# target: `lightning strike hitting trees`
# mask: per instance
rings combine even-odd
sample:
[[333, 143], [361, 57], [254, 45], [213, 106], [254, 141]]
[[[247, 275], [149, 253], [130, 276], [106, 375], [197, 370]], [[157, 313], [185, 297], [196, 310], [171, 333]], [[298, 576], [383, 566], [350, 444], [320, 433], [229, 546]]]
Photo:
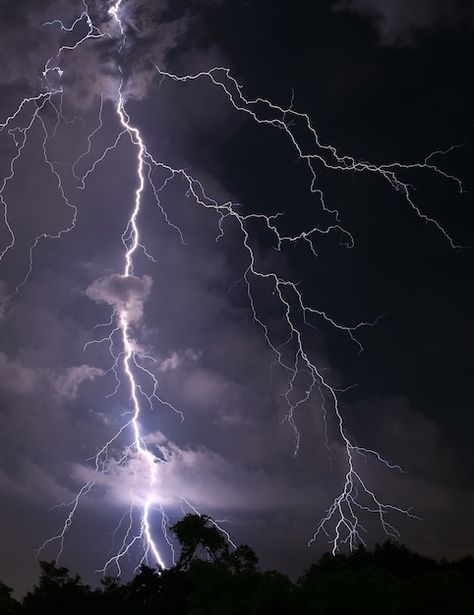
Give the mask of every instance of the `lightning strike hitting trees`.
[[[0, 182], [0, 199], [8, 241], [0, 249], [0, 260], [7, 264], [16, 239], [9, 213], [15, 204], [6, 200], [7, 187], [16, 179], [18, 163], [34, 129], [42, 130], [42, 156], [55, 181], [60, 198], [70, 213], [69, 223], [58, 232], [38, 234], [30, 247], [28, 266], [10, 298], [13, 302], [33, 271], [35, 253], [47, 239], [61, 239], [74, 230], [80, 212], [74, 202], [75, 192], [65, 188], [65, 169], [50, 157], [50, 143], [69, 120], [63, 115], [63, 103], [68, 96], [66, 59], [86, 46], [109, 42], [115, 71], [115, 94], [104, 93], [98, 102], [98, 124], [88, 135], [87, 147], [69, 170], [78, 190], [86, 190], [90, 175], [100, 175], [100, 164], [124, 139], [134, 153], [135, 193], [126, 227], [121, 237], [123, 252], [122, 269], [115, 275], [113, 283], [125, 289], [132, 285], [149, 287], [152, 281], [135, 270], [138, 252], [155, 261], [141, 240], [140, 219], [144, 189], [150, 188], [165, 222], [174, 230], [178, 241], [184, 242], [182, 232], [162, 202], [162, 192], [171, 183], [181, 187], [194, 206], [216, 217], [217, 239], [222, 237], [231, 223], [238, 230], [247, 262], [241, 281], [245, 285], [250, 312], [285, 379], [286, 420], [294, 435], [294, 455], [298, 454], [300, 443], [297, 412], [312, 403], [319, 403], [325, 420], [334, 420], [345, 456], [345, 471], [338, 496], [328, 506], [308, 544], [324, 534], [334, 554], [344, 544], [351, 549], [363, 541], [363, 517], [375, 516], [388, 536], [399, 536], [392, 520], [393, 513], [415, 517], [410, 511], [381, 500], [363, 474], [363, 461], [370, 456], [388, 471], [402, 471], [399, 466], [386, 460], [378, 451], [356, 445], [347, 430], [340, 404], [340, 393], [317, 363], [308, 340], [309, 331], [320, 319], [351, 339], [362, 350], [357, 333], [363, 326], [374, 326], [377, 321], [344, 325], [316, 306], [309, 304], [295, 281], [258, 266], [252, 239], [251, 225], [258, 222], [272, 238], [276, 250], [283, 251], [287, 245], [300, 243], [306, 247], [309, 259], [317, 255], [317, 238], [322, 235], [336, 235], [343, 247], [351, 249], [355, 238], [343, 225], [338, 211], [328, 207], [318, 181], [319, 172], [374, 174], [386, 181], [418, 218], [433, 226], [434, 231], [442, 234], [451, 248], [458, 248], [447, 230], [435, 219], [425, 213], [415, 199], [412, 185], [403, 179], [411, 170], [422, 169], [452, 181], [462, 191], [460, 180], [440, 169], [435, 160], [452, 149], [430, 153], [422, 162], [409, 164], [398, 162], [380, 165], [359, 161], [322, 142], [310, 117], [290, 106], [282, 107], [265, 98], [249, 98], [229, 69], [219, 66], [193, 74], [175, 74], [154, 63], [157, 82], [171, 81], [183, 88], [197, 80], [220, 92], [233, 112], [247, 116], [254, 123], [274, 128], [307, 168], [308, 188], [317, 206], [333, 219], [330, 225], [308, 228], [294, 235], [285, 231], [282, 214], [244, 213], [236, 204], [215, 199], [201, 181], [184, 168], [179, 168], [158, 156], [147, 143], [147, 137], [137, 127], [127, 109], [129, 69], [126, 65], [128, 0], [111, 1], [103, 23], [94, 23], [92, 4], [83, 0], [82, 13], [69, 23], [59, 17], [44, 24], [73, 42], [59, 46], [56, 54], [45, 61], [40, 92], [21, 101], [11, 115], [0, 124], [0, 132], [8, 134], [14, 147], [7, 174]], [[143, 548], [140, 562], [151, 562], [165, 568], [174, 558], [173, 545], [167, 533], [168, 515], [159, 497], [158, 478], [167, 455], [157, 456], [148, 444], [140, 417], [157, 403], [184, 418], [180, 409], [159, 394], [159, 382], [151, 366], [156, 359], [145, 354], [136, 338], [142, 307], [129, 294], [125, 300], [112, 302], [111, 320], [98, 326], [107, 333], [85, 346], [107, 345], [112, 359], [109, 370], [116, 382], [115, 392], [127, 386], [130, 405], [125, 409], [123, 423], [91, 460], [96, 476], [110, 473], [112, 466], [126, 468], [131, 465], [141, 473], [147, 490], [130, 493], [130, 507], [113, 533], [122, 543], [106, 562], [101, 570], [121, 572], [121, 560], [139, 545]], [[263, 281], [271, 290], [272, 297], [284, 315], [286, 342], [277, 342], [256, 297], [255, 287]], [[94, 138], [102, 126], [103, 107], [111, 99], [119, 128], [112, 141], [82, 173], [82, 163], [91, 156]], [[41, 545], [58, 544], [58, 558], [63, 551], [66, 535], [81, 502], [95, 486], [96, 480], [86, 482], [67, 506], [67, 516], [58, 533]], [[161, 515], [162, 542], [170, 547], [166, 553], [160, 551], [150, 516], [155, 512]], [[195, 506], [182, 493], [175, 493], [184, 510], [197, 512]], [[115, 446], [124, 435], [130, 442], [117, 460]], [[52, 110], [56, 119], [52, 128], [45, 118]], [[302, 377], [310, 379], [305, 388], [298, 385]], [[219, 522], [215, 525], [231, 539]]]

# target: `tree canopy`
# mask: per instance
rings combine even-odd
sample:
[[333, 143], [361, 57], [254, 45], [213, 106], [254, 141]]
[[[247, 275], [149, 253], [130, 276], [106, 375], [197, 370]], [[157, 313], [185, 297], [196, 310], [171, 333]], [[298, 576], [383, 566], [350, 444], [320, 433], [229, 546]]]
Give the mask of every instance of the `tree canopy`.
[[67, 569], [52, 562], [40, 562], [40, 575], [38, 583], [21, 601], [14, 599], [12, 590], [0, 581], [0, 611], [2, 615], [76, 614], [152, 615], [261, 615], [283, 613], [287, 615], [373, 615], [419, 615], [423, 613], [461, 615], [474, 613], [474, 557], [467, 557], [454, 562], [440, 561], [418, 555], [402, 545], [389, 541], [370, 550], [360, 547], [351, 554], [324, 555], [295, 582], [278, 571], [261, 571], [256, 555], [250, 547], [242, 545], [235, 549], [230, 546], [226, 537], [207, 516], [188, 515], [170, 528], [181, 545], [180, 557], [174, 567], [164, 570], [142, 565], [133, 579], [127, 582], [108, 577], [103, 578], [99, 588], [91, 588]]

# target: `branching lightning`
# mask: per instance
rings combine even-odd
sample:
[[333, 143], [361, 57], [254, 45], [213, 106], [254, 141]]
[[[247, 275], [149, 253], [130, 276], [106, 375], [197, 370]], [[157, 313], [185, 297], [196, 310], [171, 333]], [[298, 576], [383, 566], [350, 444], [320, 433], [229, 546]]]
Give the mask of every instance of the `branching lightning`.
[[[259, 268], [252, 240], [251, 225], [257, 223], [263, 226], [278, 251], [288, 244], [303, 243], [311, 256], [317, 256], [317, 239], [319, 235], [338, 234], [341, 245], [350, 249], [354, 244], [354, 237], [343, 225], [338, 211], [328, 207], [323, 192], [318, 186], [318, 171], [369, 173], [380, 176], [401, 195], [417, 217], [434, 227], [454, 249], [459, 247], [446, 229], [434, 218], [425, 213], [415, 201], [411, 185], [402, 179], [400, 173], [422, 168], [453, 182], [462, 193], [461, 181], [435, 164], [435, 157], [448, 153], [452, 148], [432, 152], [420, 163], [403, 164], [399, 162], [377, 165], [339, 153], [335, 147], [322, 143], [310, 117], [290, 106], [282, 107], [265, 98], [248, 98], [228, 68], [218, 66], [195, 74], [178, 75], [154, 65], [159, 82], [172, 81], [185, 87], [188, 82], [200, 80], [221, 91], [235, 112], [244, 114], [259, 125], [268, 125], [281, 132], [309, 171], [309, 189], [325, 213], [332, 217], [332, 224], [302, 230], [293, 236], [285, 232], [282, 214], [245, 213], [232, 202], [219, 202], [210, 196], [201, 182], [186, 170], [159, 159], [148, 149], [144, 136], [134, 124], [126, 109], [125, 77], [122, 71], [123, 53], [127, 46], [126, 0], [118, 0], [110, 5], [108, 27], [105, 32], [93, 22], [87, 1], [83, 0], [83, 13], [68, 25], [59, 18], [46, 22], [44, 26], [58, 29], [70, 37], [81, 27], [87, 30], [75, 43], [60, 46], [56, 55], [46, 61], [43, 72], [44, 91], [22, 100], [16, 109], [0, 126], [0, 132], [7, 130], [14, 145], [8, 173], [0, 183], [0, 198], [8, 241], [0, 252], [1, 262], [15, 246], [15, 232], [11, 224], [5, 191], [16, 175], [16, 166], [34, 126], [39, 126], [43, 134], [42, 153], [45, 163], [55, 179], [61, 200], [71, 212], [70, 223], [59, 231], [42, 233], [35, 238], [30, 248], [27, 271], [16, 287], [17, 292], [26, 283], [33, 269], [35, 251], [43, 239], [60, 239], [75, 228], [78, 211], [66, 189], [60, 172], [48, 155], [48, 143], [63, 121], [62, 104], [65, 93], [61, 82], [64, 72], [61, 58], [98, 39], [116, 40], [117, 88], [114, 104], [119, 129], [112, 143], [80, 173], [80, 169], [91, 156], [93, 139], [102, 127], [104, 97], [100, 99], [97, 125], [87, 137], [87, 149], [73, 162], [72, 173], [77, 189], [86, 190], [88, 177], [98, 171], [102, 162], [124, 139], [128, 139], [135, 152], [136, 188], [131, 212], [121, 238], [123, 246], [123, 263], [120, 279], [135, 279], [135, 257], [140, 251], [153, 260], [140, 238], [140, 216], [144, 189], [148, 186], [166, 223], [175, 230], [181, 242], [185, 242], [181, 229], [172, 222], [160, 199], [161, 193], [171, 181], [181, 185], [194, 205], [216, 216], [217, 239], [222, 238], [229, 224], [238, 229], [248, 262], [240, 280], [245, 286], [251, 313], [286, 380], [283, 398], [286, 405], [285, 418], [295, 435], [294, 455], [298, 453], [301, 438], [296, 417], [303, 407], [318, 399], [326, 423], [330, 414], [334, 419], [345, 457], [345, 472], [341, 489], [318, 524], [309, 544], [322, 534], [326, 536], [334, 553], [345, 543], [351, 549], [364, 542], [361, 518], [365, 515], [375, 516], [388, 536], [399, 536], [390, 519], [393, 512], [415, 518], [410, 511], [381, 500], [362, 474], [360, 461], [369, 456], [390, 471], [402, 471], [399, 465], [387, 461], [378, 451], [355, 445], [348, 434], [341, 409], [340, 390], [332, 384], [314, 358], [308, 340], [307, 330], [321, 319], [363, 349], [356, 332], [364, 326], [375, 326], [378, 320], [347, 325], [338, 322], [323, 310], [308, 304], [297, 283], [272, 271]], [[130, 493], [130, 510], [122, 518], [113, 535], [122, 534], [122, 541], [116, 553], [107, 560], [101, 570], [105, 573], [113, 566], [120, 575], [122, 559], [138, 544], [143, 546], [141, 562], [152, 561], [164, 569], [168, 560], [175, 561], [173, 544], [167, 532], [168, 516], [157, 495], [160, 467], [167, 459], [155, 455], [148, 446], [140, 422], [143, 402], [152, 407], [157, 403], [184, 417], [179, 409], [159, 395], [159, 383], [152, 370], [147, 368], [155, 359], [146, 354], [135, 339], [133, 306], [125, 302], [114, 309], [109, 321], [96, 327], [106, 327], [109, 333], [85, 345], [106, 344], [113, 360], [108, 372], [114, 375], [116, 385], [112, 396], [124, 385], [128, 389], [130, 406], [124, 413], [125, 420], [120, 428], [92, 458], [96, 474], [108, 473], [111, 467], [110, 450], [120, 437], [129, 436], [130, 442], [116, 462], [120, 467], [132, 462], [139, 467], [147, 486], [146, 493]], [[261, 280], [270, 286], [274, 298], [283, 314], [287, 337], [284, 345], [276, 341], [256, 300], [255, 287]], [[65, 539], [81, 500], [95, 487], [93, 479], [85, 483], [69, 504], [67, 518], [59, 531], [41, 546], [58, 541], [61, 556]], [[160, 514], [163, 539], [170, 549], [170, 557], [162, 555], [154, 537], [151, 516], [154, 509]], [[51, 132], [42, 116], [47, 105], [55, 111], [56, 122]], [[153, 174], [157, 169], [165, 176], [161, 186], [154, 183]], [[195, 506], [180, 493], [176, 497], [195, 513]], [[302, 377], [309, 378], [309, 384], [302, 389], [298, 384]], [[304, 137], [296, 130], [295, 126], [304, 127]], [[229, 534], [217, 523], [232, 544]], [[327, 427], [325, 438], [329, 450]]]

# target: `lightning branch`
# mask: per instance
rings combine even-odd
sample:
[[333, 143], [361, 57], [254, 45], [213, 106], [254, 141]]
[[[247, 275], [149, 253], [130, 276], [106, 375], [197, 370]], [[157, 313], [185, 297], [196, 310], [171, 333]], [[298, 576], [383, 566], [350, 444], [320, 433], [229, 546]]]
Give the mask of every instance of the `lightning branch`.
[[[434, 151], [421, 162], [376, 164], [358, 160], [322, 142], [310, 117], [292, 106], [283, 107], [266, 98], [250, 98], [228, 68], [219, 66], [193, 74], [176, 74], [154, 64], [158, 82], [171, 81], [184, 87], [190, 82], [201, 81], [222, 92], [231, 108], [259, 125], [267, 125], [279, 132], [307, 169], [309, 190], [318, 206], [332, 218], [330, 224], [305, 229], [295, 235], [286, 233], [282, 214], [243, 213], [236, 203], [216, 200], [201, 182], [186, 169], [177, 167], [160, 158], [148, 147], [145, 136], [134, 123], [127, 110], [127, 81], [123, 67], [127, 45], [127, 1], [119, 0], [109, 5], [106, 24], [94, 24], [89, 3], [83, 0], [81, 14], [69, 24], [58, 18], [45, 23], [45, 27], [57, 28], [61, 35], [71, 37], [80, 31], [75, 42], [58, 46], [57, 53], [46, 61], [42, 74], [43, 87], [36, 95], [24, 98], [10, 116], [0, 123], [0, 132], [8, 133], [13, 149], [7, 174], [0, 182], [0, 203], [3, 209], [3, 222], [8, 238], [0, 253], [0, 261], [6, 262], [15, 245], [15, 232], [9, 216], [12, 205], [6, 199], [7, 188], [17, 175], [17, 165], [35, 128], [42, 132], [41, 154], [55, 181], [60, 198], [70, 214], [70, 222], [59, 231], [40, 233], [29, 247], [28, 265], [13, 294], [19, 293], [33, 271], [35, 253], [43, 241], [62, 239], [75, 228], [79, 211], [74, 203], [74, 191], [66, 189], [61, 170], [49, 155], [49, 144], [63, 124], [71, 123], [63, 114], [63, 101], [68, 92], [63, 83], [67, 55], [80, 52], [81, 47], [105, 40], [115, 43], [117, 85], [113, 103], [119, 128], [112, 142], [80, 173], [82, 162], [90, 158], [94, 139], [103, 126], [103, 96], [98, 105], [97, 125], [87, 136], [87, 149], [73, 162], [72, 173], [78, 190], [86, 190], [89, 176], [100, 172], [100, 165], [122, 140], [127, 140], [135, 155], [136, 187], [128, 221], [122, 234], [123, 258], [120, 279], [136, 279], [136, 255], [141, 252], [154, 261], [141, 238], [140, 219], [144, 190], [148, 186], [164, 219], [184, 244], [183, 233], [163, 204], [162, 193], [171, 182], [179, 185], [195, 206], [215, 216], [218, 240], [231, 224], [238, 229], [247, 261], [241, 280], [245, 287], [251, 314], [287, 383], [283, 396], [286, 406], [285, 419], [294, 435], [294, 455], [298, 454], [301, 440], [297, 414], [310, 404], [320, 404], [325, 422], [331, 414], [337, 426], [339, 440], [344, 452], [344, 473], [339, 492], [315, 527], [309, 545], [323, 534], [335, 554], [344, 544], [351, 549], [364, 542], [363, 519], [367, 516], [376, 518], [385, 533], [396, 538], [399, 534], [392, 520], [394, 513], [416, 518], [410, 510], [382, 500], [364, 475], [364, 462], [371, 457], [388, 471], [402, 471], [401, 467], [385, 459], [378, 451], [356, 445], [347, 430], [340, 402], [341, 393], [314, 358], [308, 340], [308, 330], [321, 320], [362, 348], [356, 333], [364, 326], [375, 326], [378, 320], [348, 324], [338, 322], [329, 314], [308, 302], [295, 281], [257, 265], [251, 229], [253, 223], [259, 222], [273, 239], [276, 249], [282, 251], [286, 245], [302, 243], [307, 248], [309, 257], [317, 256], [317, 240], [324, 235], [337, 235], [341, 245], [349, 249], [355, 244], [351, 232], [344, 227], [338, 211], [327, 206], [324, 194], [318, 184], [318, 171], [371, 174], [382, 178], [396, 191], [418, 218], [430, 225], [445, 238], [451, 248], [459, 248], [446, 228], [422, 209], [415, 199], [413, 186], [403, 179], [409, 171], [422, 170], [439, 175], [463, 192], [461, 181], [438, 166], [436, 160], [454, 148]], [[156, 454], [148, 444], [141, 422], [144, 410], [158, 404], [174, 412], [183, 420], [182, 411], [160, 395], [158, 379], [149, 365], [157, 362], [155, 358], [145, 353], [136, 338], [136, 317], [133, 304], [125, 302], [113, 310], [109, 321], [97, 326], [106, 328], [107, 334], [85, 345], [106, 344], [111, 357], [109, 372], [115, 377], [114, 396], [121, 387], [127, 387], [130, 405], [123, 414], [123, 424], [91, 459], [94, 474], [110, 474], [112, 466], [138, 468], [147, 489], [129, 493], [130, 506], [113, 532], [120, 544], [101, 569], [105, 574], [112, 568], [120, 575], [122, 560], [140, 546], [139, 563], [152, 562], [163, 568], [175, 560], [173, 543], [167, 531], [169, 518], [159, 496], [159, 476], [163, 464], [167, 463], [165, 448]], [[255, 288], [264, 280], [284, 316], [286, 343], [277, 343], [256, 297]], [[67, 515], [59, 531], [42, 545], [58, 544], [57, 557], [63, 552], [66, 536], [81, 502], [94, 488], [96, 481], [92, 479], [85, 483], [70, 502], [66, 503]], [[161, 516], [161, 541], [166, 547], [166, 556], [158, 544], [152, 521], [153, 512]], [[122, 436], [130, 440], [117, 459], [112, 452]], [[195, 506], [182, 493], [175, 496], [188, 510], [199, 514]], [[47, 110], [53, 110], [56, 118], [51, 129], [44, 120]], [[309, 376], [309, 384], [302, 389], [298, 385], [300, 378]], [[164, 178], [159, 184], [155, 178], [157, 171]], [[230, 535], [216, 522], [232, 544]], [[329, 449], [326, 425], [325, 443]]]

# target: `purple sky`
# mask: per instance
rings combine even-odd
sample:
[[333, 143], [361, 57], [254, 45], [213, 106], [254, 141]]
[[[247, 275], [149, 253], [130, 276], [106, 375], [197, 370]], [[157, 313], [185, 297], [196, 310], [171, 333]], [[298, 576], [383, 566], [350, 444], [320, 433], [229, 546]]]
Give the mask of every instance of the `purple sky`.
[[[66, 539], [61, 562], [89, 579], [122, 541], [132, 491], [138, 498], [148, 490], [139, 458], [117, 464], [131, 439], [126, 430], [111, 446], [109, 472], [97, 476], [91, 459], [124, 424], [131, 403], [125, 380], [117, 391], [107, 344], [86, 344], [110, 333], [111, 327], [95, 328], [128, 301], [137, 349], [157, 360], [146, 364], [160, 382], [159, 395], [178, 411], [157, 402], [152, 410], [144, 401], [140, 422], [147, 446], [162, 459], [154, 503], [163, 506], [172, 521], [188, 510], [183, 499], [220, 521], [235, 541], [249, 543], [258, 553], [264, 566], [297, 574], [329, 546], [323, 534], [309, 550], [306, 543], [343, 485], [348, 462], [330, 401], [326, 448], [322, 401], [317, 392], [294, 413], [302, 441], [295, 457], [295, 433], [285, 419], [287, 380], [252, 313], [242, 276], [249, 262], [237, 222], [227, 219], [221, 239], [217, 214], [195, 204], [184, 182], [177, 177], [160, 192], [161, 211], [149, 186], [145, 190], [139, 220], [141, 239], [155, 262], [140, 253], [135, 260], [135, 277], [124, 284], [117, 276], [123, 269], [122, 235], [130, 215], [136, 187], [136, 149], [126, 135], [80, 186], [71, 171], [98, 122], [99, 96], [103, 95], [102, 127], [75, 169], [81, 178], [120, 132], [115, 110], [118, 79], [117, 42], [105, 2], [91, 3], [91, 14], [112, 38], [86, 43], [63, 61], [64, 118], [55, 130], [55, 108], [46, 106], [39, 114], [50, 134], [46, 151], [61, 176], [68, 200], [79, 211], [75, 228], [59, 240], [41, 239], [33, 254], [33, 270], [17, 294], [13, 292], [28, 271], [30, 245], [43, 233], [55, 235], [70, 224], [71, 214], [42, 155], [42, 123], [35, 122], [2, 194], [16, 242], [0, 262], [1, 315], [0, 328], [0, 489], [2, 504], [0, 579], [22, 591], [38, 573], [34, 550], [61, 527], [68, 510], [55, 504], [72, 501], [84, 482], [95, 479], [97, 487], [82, 499]], [[128, 39], [123, 62], [129, 113], [154, 157], [194, 175], [218, 203], [234, 202], [240, 214], [282, 212], [281, 233], [293, 236], [328, 221], [317, 194], [309, 193], [310, 174], [281, 132], [235, 111], [222, 91], [207, 80], [183, 84], [159, 79], [153, 64], [182, 75], [228, 64], [242, 85], [249, 81], [249, 99], [261, 95], [287, 107], [295, 86], [295, 109], [310, 112], [323, 140], [362, 160], [422, 160], [428, 152], [462, 142], [471, 92], [450, 94], [461, 110], [435, 140], [436, 108], [423, 115], [426, 94], [413, 88], [409, 64], [423, 61], [423, 44], [438, 46], [461, 31], [455, 3], [422, 2], [416, 11], [403, 1], [328, 3], [324, 13], [313, 15], [316, 33], [324, 40], [323, 16], [340, 38], [324, 65], [309, 41], [302, 57], [295, 24], [312, 11], [304, 1], [287, 14], [279, 3], [265, 15], [244, 2], [238, 11], [225, 2], [200, 1], [186, 5], [124, 0]], [[425, 224], [388, 183], [375, 174], [334, 173], [318, 167], [316, 175], [329, 209], [337, 207], [356, 244], [352, 251], [339, 244], [340, 233], [317, 236], [315, 258], [306, 244], [277, 251], [274, 240], [258, 221], [249, 224], [257, 267], [296, 282], [309, 304], [348, 324], [385, 315], [375, 327], [360, 332], [364, 353], [344, 333], [315, 318], [316, 330], [298, 320], [311, 360], [336, 390], [360, 384], [339, 397], [352, 444], [376, 450], [407, 473], [392, 472], [372, 458], [357, 458], [357, 470], [381, 500], [413, 511], [422, 521], [388, 515], [406, 544], [428, 554], [458, 556], [474, 548], [472, 516], [474, 497], [466, 435], [469, 425], [467, 389], [472, 374], [467, 357], [472, 339], [468, 285], [472, 254], [453, 250], [434, 224]], [[71, 44], [58, 27], [41, 25], [57, 17], [70, 24], [79, 14], [76, 2], [3, 2], [1, 34], [0, 122], [12, 114], [22, 98], [42, 92], [41, 71], [59, 44]], [[451, 179], [416, 170], [402, 175], [403, 181], [419, 185], [416, 202], [460, 244], [469, 244], [469, 194], [461, 195]], [[257, 311], [276, 346], [287, 341], [284, 312], [269, 284], [257, 281], [251, 286]], [[345, 132], [348, 99], [368, 81], [384, 101], [390, 75], [407, 69], [407, 87], [380, 120], [374, 95], [354, 94], [354, 132]], [[262, 55], [239, 59], [236, 41], [250, 20], [261, 30]], [[436, 161], [448, 174], [460, 174], [469, 193], [468, 146]], [[21, 131], [0, 133], [0, 178], [8, 178]], [[385, 538], [375, 518], [362, 515], [369, 543]], [[356, 73], [344, 72], [344, 49], [359, 53]], [[160, 515], [152, 516], [153, 529], [168, 564], [171, 559], [160, 533]], [[415, 135], [405, 150], [396, 135], [402, 123]], [[294, 384], [297, 397], [311, 382], [303, 369]], [[400, 101], [413, 94], [413, 117], [407, 122]], [[14, 124], [24, 129], [34, 107], [31, 102]], [[124, 560], [124, 570], [132, 570], [141, 557], [138, 550]], [[7, 226], [0, 227], [0, 247], [11, 243]], [[53, 559], [59, 548], [55, 541], [40, 556]], [[450, 89], [428, 75], [426, 88]], [[385, 125], [395, 144], [390, 146], [376, 126]], [[298, 99], [297, 84], [313, 83]], [[287, 39], [277, 37], [288, 17]], [[351, 150], [366, 126], [367, 139]], [[293, 357], [294, 340], [281, 351]], [[153, 177], [159, 186], [166, 176], [159, 170]], [[249, 30], [248, 50], [256, 44]], [[234, 9], [239, 20], [229, 25]]]

